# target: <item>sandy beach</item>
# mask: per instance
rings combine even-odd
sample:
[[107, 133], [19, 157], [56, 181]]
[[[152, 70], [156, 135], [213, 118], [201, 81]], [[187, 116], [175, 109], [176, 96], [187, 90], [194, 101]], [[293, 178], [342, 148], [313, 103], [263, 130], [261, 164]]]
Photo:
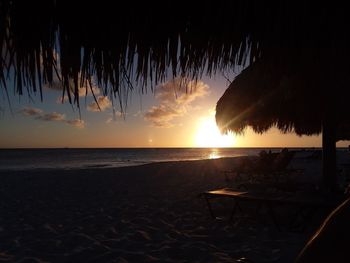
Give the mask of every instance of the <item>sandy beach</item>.
[[[200, 192], [226, 186], [222, 170], [233, 169], [240, 158], [222, 158], [211, 160], [156, 163], [132, 167], [106, 169], [52, 170], [11, 171], [0, 174], [0, 262], [232, 262], [292, 262], [319, 224], [320, 219], [316, 218], [311, 226], [305, 232], [279, 231], [265, 219], [236, 220], [230, 223], [224, 216], [222, 220], [211, 219], [204, 199], [198, 196]], [[305, 167], [310, 179], [320, 161], [300, 158], [293, 163], [296, 168]], [[230, 206], [229, 201], [215, 203], [218, 213], [224, 215], [229, 212]]]

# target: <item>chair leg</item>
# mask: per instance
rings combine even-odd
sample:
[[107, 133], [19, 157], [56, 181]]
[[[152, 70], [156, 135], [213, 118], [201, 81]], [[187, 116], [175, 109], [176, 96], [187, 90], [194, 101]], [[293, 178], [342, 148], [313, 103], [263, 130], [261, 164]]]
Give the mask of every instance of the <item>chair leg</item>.
[[274, 211], [271, 204], [269, 203], [267, 204], [266, 204], [268, 211], [269, 214], [272, 220], [272, 221], [279, 232], [280, 230], [281, 232], [281, 229], [278, 222]]
[[214, 214], [209, 200], [208, 196], [205, 196], [205, 198], [208, 208], [210, 214], [213, 220], [214, 219], [216, 218]]
[[297, 229], [299, 225], [299, 229], [302, 228], [302, 223], [298, 222], [298, 220], [301, 221], [303, 220], [303, 208], [301, 205], [299, 208], [298, 206], [296, 210], [291, 217], [289, 222], [289, 226], [288, 226], [290, 230]]
[[[301, 232], [305, 232], [306, 229], [311, 225], [312, 221], [313, 218], [317, 211], [317, 208], [313, 207], [306, 207], [302, 206], [298, 208], [295, 214], [290, 222], [289, 226], [291, 230], [296, 229], [299, 227], [299, 231]], [[299, 225], [298, 223], [299, 220]]]
[[[272, 222], [278, 231], [281, 231], [281, 228], [276, 217], [275, 213], [271, 204], [267, 202], [261, 201], [260, 203], [259, 201], [255, 211], [256, 215], [256, 218], [258, 218], [261, 210], [264, 210], [264, 206], [266, 209], [265, 213], [271, 218]], [[261, 212], [264, 213], [263, 211]]]
[[240, 208], [239, 204], [237, 200], [234, 200], [234, 204], [229, 218], [229, 222], [230, 222], [232, 221], [237, 210], [238, 210], [242, 211], [241, 206]]

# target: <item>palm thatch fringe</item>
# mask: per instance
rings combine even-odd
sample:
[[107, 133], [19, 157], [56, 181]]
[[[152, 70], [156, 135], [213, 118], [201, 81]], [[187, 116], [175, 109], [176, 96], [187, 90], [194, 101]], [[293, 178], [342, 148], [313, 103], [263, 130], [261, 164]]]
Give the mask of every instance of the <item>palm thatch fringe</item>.
[[282, 60], [274, 60], [264, 59], [255, 62], [242, 71], [230, 85], [218, 102], [216, 108], [216, 122], [223, 132], [232, 131], [242, 134], [247, 126], [252, 127], [255, 132], [262, 133], [275, 126], [283, 132], [294, 132], [299, 135], [311, 135], [321, 133], [327, 115], [333, 121], [337, 131], [336, 140], [350, 138], [349, 128], [350, 118], [348, 111], [348, 97], [345, 95], [350, 78], [343, 70], [347, 67], [341, 68], [319, 64], [318, 61], [309, 61], [293, 56], [281, 56]]
[[[349, 61], [349, 53], [347, 49], [350, 44], [345, 32], [350, 19], [344, 7], [336, 4], [289, 1], [230, 0], [222, 1], [208, 1], [190, 4], [186, 1], [146, 1], [139, 3], [128, 1], [116, 6], [110, 1], [89, 4], [85, 1], [73, 1], [54, 0], [38, 1], [0, 0], [0, 86], [5, 89], [7, 77], [13, 78], [16, 91], [21, 95], [26, 88], [30, 92], [42, 92], [42, 84], [51, 84], [57, 74], [70, 101], [79, 103], [78, 87], [90, 82], [93, 75], [106, 93], [111, 92], [116, 95], [127, 94], [135, 82], [140, 84], [140, 90], [145, 91], [148, 83], [155, 84], [163, 80], [169, 75], [197, 78], [204, 74], [210, 75], [222, 70], [246, 63], [258, 61], [266, 57], [277, 57], [282, 53], [287, 52], [292, 56], [296, 56], [307, 61], [314, 59], [318, 60], [321, 66], [327, 64], [329, 56], [338, 56], [339, 61]], [[73, 91], [68, 86], [72, 80], [74, 84]], [[338, 52], [339, 46], [343, 48]]]

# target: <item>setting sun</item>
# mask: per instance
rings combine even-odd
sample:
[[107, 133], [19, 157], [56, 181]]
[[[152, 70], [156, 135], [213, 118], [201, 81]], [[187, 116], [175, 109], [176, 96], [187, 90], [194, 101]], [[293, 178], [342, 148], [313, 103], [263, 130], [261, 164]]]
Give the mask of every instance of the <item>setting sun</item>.
[[198, 147], [232, 147], [236, 144], [236, 140], [233, 134], [229, 134], [225, 135], [221, 134], [216, 124], [214, 115], [206, 118], [203, 118], [199, 123], [195, 137], [195, 145]]

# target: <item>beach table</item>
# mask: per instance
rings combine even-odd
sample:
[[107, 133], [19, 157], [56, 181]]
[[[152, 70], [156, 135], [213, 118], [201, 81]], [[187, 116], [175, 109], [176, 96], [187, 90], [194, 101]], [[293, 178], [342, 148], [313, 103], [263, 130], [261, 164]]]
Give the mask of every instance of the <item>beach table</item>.
[[343, 198], [324, 196], [314, 193], [299, 195], [291, 193], [271, 192], [273, 193], [246, 191], [239, 191], [228, 188], [223, 188], [204, 192], [199, 194], [205, 198], [210, 214], [213, 219], [217, 218], [214, 213], [210, 200], [214, 198], [229, 198], [235, 201], [230, 212], [229, 222], [233, 220], [237, 211], [242, 211], [241, 204], [243, 202], [251, 202], [256, 204], [256, 213], [265, 208], [267, 213], [275, 227], [279, 230], [281, 230], [280, 224], [276, 212], [277, 206], [285, 206], [287, 205], [295, 208], [294, 214], [290, 219], [289, 227], [295, 226], [298, 220], [300, 228], [303, 232], [311, 222], [314, 215], [318, 209], [332, 209], [341, 202]]

